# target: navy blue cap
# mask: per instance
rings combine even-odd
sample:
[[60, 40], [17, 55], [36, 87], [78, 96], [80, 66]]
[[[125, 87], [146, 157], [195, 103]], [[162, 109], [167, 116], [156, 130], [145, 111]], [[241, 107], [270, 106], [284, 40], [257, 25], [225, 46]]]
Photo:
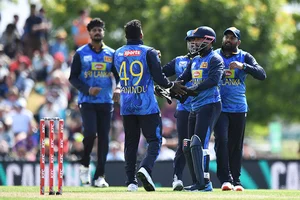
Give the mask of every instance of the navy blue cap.
[[240, 40], [241, 34], [240, 35], [240, 30], [239, 30], [235, 27], [231, 27], [227, 28], [224, 32], [224, 36], [225, 35], [227, 34], [225, 33], [232, 32], [235, 36], [236, 37]]

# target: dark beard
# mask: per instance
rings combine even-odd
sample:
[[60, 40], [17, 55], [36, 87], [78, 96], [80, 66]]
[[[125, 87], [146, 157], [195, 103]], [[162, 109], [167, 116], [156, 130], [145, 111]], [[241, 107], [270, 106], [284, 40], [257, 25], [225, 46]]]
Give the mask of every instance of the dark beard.
[[95, 39], [96, 38], [92, 39], [92, 42], [96, 43], [100, 43], [102, 40], [102, 38], [97, 39], [99, 38]]
[[236, 51], [236, 47], [233, 45], [227, 45], [223, 44], [222, 46], [222, 50], [226, 52], [235, 52]]

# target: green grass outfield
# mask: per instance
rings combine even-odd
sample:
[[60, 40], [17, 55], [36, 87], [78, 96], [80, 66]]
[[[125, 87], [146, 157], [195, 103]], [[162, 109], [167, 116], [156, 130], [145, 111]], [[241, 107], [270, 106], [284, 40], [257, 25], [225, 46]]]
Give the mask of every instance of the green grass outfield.
[[25, 199], [68, 199], [72, 200], [87, 199], [102, 199], [112, 200], [116, 199], [121, 200], [154, 200], [152, 199], [159, 200], [187, 200], [192, 199], [205, 200], [209, 199], [210, 200], [248, 200], [252, 199], [259, 200], [277, 200], [284, 199], [288, 200], [293, 199], [300, 199], [300, 190], [247, 190], [243, 192], [237, 192], [231, 191], [227, 192], [223, 192], [219, 189], [216, 189], [212, 192], [175, 192], [170, 188], [157, 188], [155, 192], [146, 192], [141, 186], [137, 192], [127, 192], [125, 187], [93, 188], [95, 187], [63, 187], [63, 196], [49, 196], [47, 193], [43, 196], [39, 194], [39, 187], [19, 186], [0, 186], [0, 200], [9, 199], [18, 199], [16, 200]]

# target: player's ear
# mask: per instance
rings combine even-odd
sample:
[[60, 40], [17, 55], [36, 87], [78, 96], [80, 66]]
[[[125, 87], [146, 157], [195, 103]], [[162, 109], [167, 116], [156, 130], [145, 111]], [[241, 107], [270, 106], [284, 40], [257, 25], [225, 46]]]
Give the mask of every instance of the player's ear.
[[142, 41], [143, 37], [143, 32], [141, 31], [140, 38]]
[[238, 40], [237, 45], [238, 46], [240, 46], [241, 42], [241, 40]]

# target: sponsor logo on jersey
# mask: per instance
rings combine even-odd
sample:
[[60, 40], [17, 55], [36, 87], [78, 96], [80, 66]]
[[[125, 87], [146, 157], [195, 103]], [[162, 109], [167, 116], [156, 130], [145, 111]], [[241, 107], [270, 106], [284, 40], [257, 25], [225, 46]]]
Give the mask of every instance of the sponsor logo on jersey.
[[187, 65], [187, 61], [180, 61], [179, 64], [180, 67], [185, 67]]
[[234, 78], [235, 76], [235, 70], [233, 69], [231, 70], [225, 70], [226, 79], [227, 78]]
[[105, 71], [106, 69], [106, 63], [100, 62], [93, 62], [92, 65], [92, 70], [98, 70]]
[[112, 63], [112, 57], [108, 56], [104, 56], [104, 62]]
[[204, 71], [200, 70], [192, 70], [192, 78], [202, 78], [202, 72]]
[[208, 63], [206, 62], [202, 62], [200, 68], [207, 68], [208, 67]]
[[128, 50], [124, 52], [124, 56], [126, 57], [131, 56], [140, 56], [141, 52], [140, 50]]
[[83, 59], [85, 62], [92, 61], [92, 55], [86, 55], [88, 56], [83, 56]]

